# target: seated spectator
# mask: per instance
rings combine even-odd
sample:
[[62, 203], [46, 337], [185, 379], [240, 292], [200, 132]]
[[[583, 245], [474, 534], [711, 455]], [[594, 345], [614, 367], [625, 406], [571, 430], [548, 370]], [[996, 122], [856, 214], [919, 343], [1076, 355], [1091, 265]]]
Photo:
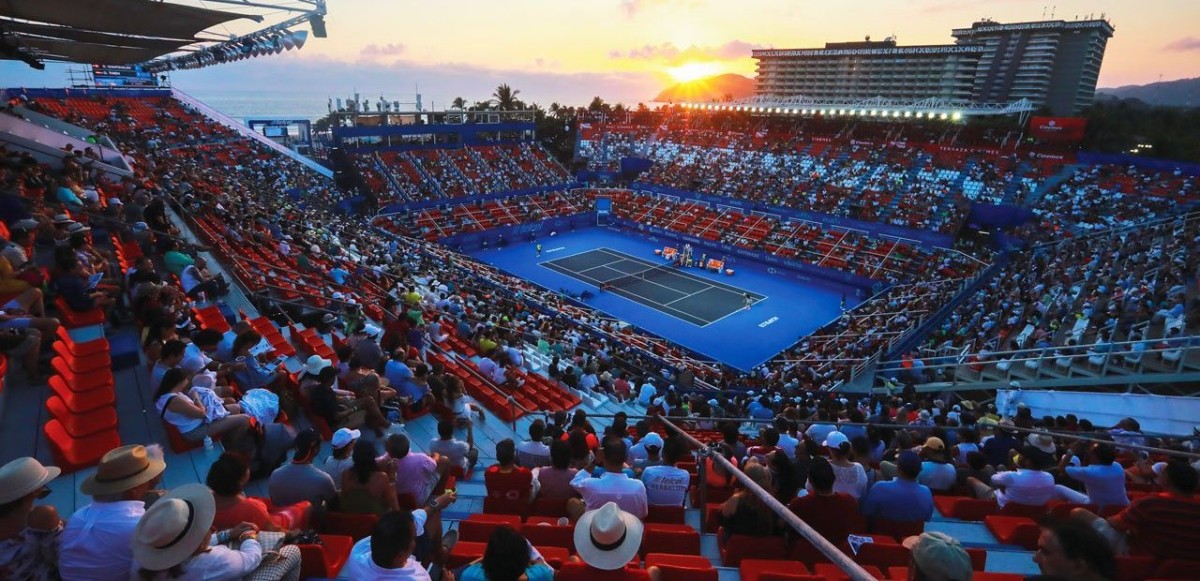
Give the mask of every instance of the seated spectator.
[[506, 506], [514, 504], [526, 504], [530, 502], [532, 497], [532, 474], [530, 469], [515, 465], [515, 446], [512, 440], [506, 438], [496, 444], [497, 464], [490, 467], [485, 471], [485, 484], [488, 498], [493, 499]]
[[59, 264], [59, 274], [54, 279], [54, 285], [59, 295], [73, 311], [83, 312], [99, 309], [104, 310], [107, 315], [116, 300], [108, 291], [98, 289], [93, 285], [89, 284], [89, 276], [85, 273], [82, 263], [73, 257], [66, 259]]
[[457, 468], [465, 476], [471, 473], [478, 459], [479, 451], [474, 445], [473, 430], [471, 423], [466, 425], [467, 439], [464, 441], [454, 438], [454, 424], [452, 420], [445, 419], [438, 422], [437, 429], [439, 438], [431, 440], [428, 449], [431, 453], [438, 455], [447, 459], [451, 469]]
[[631, 478], [624, 472], [626, 455], [625, 442], [618, 438], [611, 438], [605, 443], [603, 462], [604, 473], [598, 477], [592, 477], [587, 470], [579, 470], [569, 484], [583, 499], [569, 499], [567, 506], [568, 515], [576, 519], [588, 510], [594, 510], [611, 501], [616, 503], [623, 511], [633, 514], [636, 518], [644, 518], [648, 510], [646, 488], [641, 481]]
[[374, 399], [370, 397], [357, 397], [351, 392], [334, 388], [337, 378], [337, 370], [329, 360], [322, 360], [325, 365], [316, 373], [315, 382], [310, 381], [308, 395], [311, 408], [314, 414], [325, 420], [330, 429], [355, 429], [364, 425], [374, 430], [376, 437], [382, 437], [385, 429], [391, 425]]
[[644, 451], [644, 456], [632, 461], [632, 466], [637, 472], [648, 467], [659, 465], [662, 461], [660, 454], [663, 448], [664, 444], [663, 438], [656, 432], [651, 432], [639, 441]]
[[917, 481], [922, 469], [922, 462], [919, 455], [911, 451], [903, 451], [898, 458], [896, 477], [890, 481], [877, 482], [869, 491], [862, 501], [861, 512], [871, 521], [878, 519], [901, 522], [927, 521], [931, 519], [933, 512], [933, 499], [930, 489]]
[[354, 464], [351, 456], [355, 444], [361, 436], [361, 432], [357, 430], [352, 430], [345, 428], [339, 428], [333, 435], [331, 442], [331, 454], [323, 463], [322, 470], [332, 478], [336, 490], [340, 493], [341, 489], [342, 475]]
[[1131, 555], [1148, 555], [1160, 559], [1193, 559], [1195, 548], [1200, 541], [1200, 503], [1195, 494], [1198, 487], [1197, 470], [1186, 462], [1174, 460], [1154, 464], [1152, 468], [1157, 484], [1164, 492], [1138, 498], [1118, 514], [1105, 519], [1083, 508], [1077, 508], [1072, 511], [1072, 517], [1091, 526], [1105, 538], [1117, 556]]
[[949, 460], [945, 444], [941, 438], [929, 437], [925, 442], [920, 451], [920, 456], [923, 460], [921, 469], [916, 481], [932, 490], [946, 491], [954, 487], [957, 481], [957, 472], [953, 464]]
[[250, 427], [250, 417], [243, 414], [231, 414], [214, 421], [210, 421], [204, 404], [197, 396], [183, 393], [190, 385], [188, 375], [182, 368], [172, 368], [165, 373], [162, 381], [152, 399], [162, 419], [176, 428], [184, 439], [193, 442], [201, 441], [206, 437], [218, 439], [226, 435], [233, 437], [240, 435]]
[[[739, 488], [721, 507], [720, 521], [727, 541], [731, 535], [772, 536], [778, 533], [779, 525], [778, 517], [758, 495], [745, 488]], [[755, 461], [749, 461], [744, 470], [745, 474], [754, 482], [768, 492], [774, 489], [770, 470]]]
[[649, 423], [645, 420], [639, 420], [635, 425], [636, 443], [628, 449], [627, 457], [630, 462], [635, 464], [639, 461], [643, 460], [648, 456], [645, 447], [645, 438], [650, 432]]
[[1117, 578], [1117, 563], [1112, 549], [1104, 538], [1094, 529], [1079, 521], [1050, 518], [1040, 521], [1041, 529], [1033, 559], [1042, 574], [1029, 579], [1049, 581], [1060, 579], [1086, 581], [1109, 581]]
[[162, 459], [162, 450], [157, 446], [132, 445], [120, 447], [110, 451], [103, 456], [95, 472], [80, 485], [80, 492], [93, 497], [91, 503], [75, 511], [68, 520], [60, 538], [59, 551], [59, 570], [64, 579], [107, 581], [114, 579], [129, 579], [133, 560], [131, 545], [137, 523], [145, 512], [147, 501], [158, 496], [152, 492], [160, 482], [165, 463]]
[[565, 500], [575, 496], [575, 491], [570, 485], [578, 470], [570, 466], [571, 460], [571, 451], [569, 443], [559, 440], [555, 440], [550, 447], [550, 465], [539, 467], [533, 470], [534, 477], [537, 482], [537, 498], [560, 499]]
[[976, 499], [995, 499], [999, 507], [1003, 508], [1008, 502], [1033, 506], [1041, 506], [1058, 497], [1053, 476], [1045, 471], [1050, 465], [1050, 456], [1035, 446], [1027, 445], [1020, 449], [1019, 459], [1012, 464], [1018, 466], [1017, 470], [1000, 472], [993, 475], [991, 479], [991, 486], [975, 478], [968, 478], [967, 483]]
[[848, 534], [856, 531], [856, 523], [860, 520], [858, 502], [850, 495], [833, 491], [835, 479], [833, 468], [825, 458], [818, 456], [812, 460], [808, 474], [811, 491], [789, 503], [789, 509], [829, 541], [836, 544], [845, 541]]
[[46, 467], [31, 457], [23, 457], [11, 461], [0, 468], [0, 572], [10, 579], [59, 580], [58, 546], [63, 525], [56, 509], [48, 504], [35, 506], [35, 502], [51, 493], [47, 485], [62, 473], [58, 467]]
[[337, 492], [335, 483], [328, 473], [313, 465], [313, 460], [320, 451], [322, 439], [315, 429], [309, 428], [298, 433], [293, 443], [294, 450], [292, 462], [278, 468], [271, 473], [268, 482], [268, 489], [272, 504], [276, 506], [284, 506], [307, 502], [314, 506], [320, 507], [337, 499]]
[[843, 433], [835, 431], [829, 433], [822, 445], [829, 450], [830, 458], [830, 463], [834, 470], [835, 478], [834, 490], [838, 492], [844, 492], [858, 499], [864, 495], [870, 483], [865, 469], [860, 463], [853, 461], [852, 445]]
[[243, 489], [250, 479], [250, 465], [237, 453], [225, 452], [211, 465], [205, 482], [212, 491], [216, 503], [215, 526], [220, 529], [231, 528], [240, 523], [247, 522], [253, 524], [258, 530], [269, 531], [283, 531], [305, 527], [310, 502], [305, 501], [295, 504], [276, 508], [268, 506], [262, 499], [247, 497]]
[[[455, 530], [441, 538], [441, 525], [440, 510], [445, 507], [434, 500], [428, 508], [410, 511], [390, 511], [382, 516], [372, 530], [372, 534], [358, 541], [353, 547], [349, 558], [339, 578], [352, 579], [426, 581], [432, 581], [426, 566], [431, 561], [440, 565], [457, 535]], [[454, 581], [455, 575], [449, 570], [442, 570], [441, 581]], [[433, 538], [440, 538], [437, 547], [431, 547]]]
[[[1059, 463], [1059, 470], [1071, 479], [1083, 485], [1085, 492], [1081, 493], [1076, 490], [1061, 484], [1056, 486], [1059, 496], [1064, 500], [1078, 504], [1092, 504], [1102, 510], [1110, 506], [1124, 507], [1130, 505], [1126, 487], [1126, 473], [1122, 465], [1116, 461], [1116, 452], [1113, 445], [1080, 441], [1065, 453]], [[1076, 466], [1070, 465], [1073, 459], [1077, 459], [1082, 455], [1086, 455], [1086, 466]]]
[[397, 498], [409, 494], [419, 506], [425, 502], [440, 482], [444, 482], [450, 467], [450, 460], [436, 453], [429, 455], [411, 450], [411, 443], [405, 434], [392, 434], [387, 438], [385, 446], [386, 452], [379, 459], [380, 463], [388, 473], [393, 475]]
[[655, 566], [644, 570], [625, 567], [637, 556], [645, 527], [638, 517], [622, 510], [615, 502], [605, 502], [600, 508], [586, 512], [576, 522], [574, 533], [577, 556], [569, 563], [565, 563], [555, 578], [570, 581], [593, 578], [601, 574], [606, 579], [629, 581], [647, 580], [657, 581], [661, 574]]
[[540, 419], [536, 419], [528, 427], [529, 439], [516, 445], [517, 465], [531, 469], [550, 465], [550, 448], [545, 442], [545, 422]]
[[982, 440], [983, 452], [987, 460], [988, 465], [999, 468], [1009, 466], [1012, 451], [1020, 448], [1022, 444], [1014, 431], [1007, 429], [1014, 426], [1013, 422], [1007, 418], [1003, 418], [996, 424], [993, 435]]
[[[650, 506], [683, 506], [686, 499], [690, 481], [690, 475], [687, 470], [676, 467], [677, 463], [687, 451], [686, 446], [676, 437], [671, 437], [663, 445], [663, 460], [661, 465], [652, 465], [645, 468], [639, 477], [646, 487], [647, 501]], [[655, 437], [659, 435], [652, 433]]]
[[[132, 549], [134, 561], [132, 579], [151, 581], [165, 581], [171, 579], [233, 579], [294, 580], [299, 578], [301, 563], [299, 548], [281, 544], [283, 533], [261, 532], [251, 523], [241, 523], [229, 529], [213, 534], [212, 530], [217, 511], [212, 493], [202, 484], [188, 484], [174, 489], [147, 509], [134, 531]], [[263, 557], [271, 550], [278, 556], [269, 560]], [[237, 549], [229, 548], [229, 543], [236, 543]]]
[[909, 579], [926, 581], [955, 581], [972, 579], [974, 574], [969, 554], [958, 540], [942, 532], [925, 532], [920, 535], [909, 537], [903, 540], [903, 546], [911, 550], [909, 566]]
[[377, 461], [377, 451], [375, 445], [367, 440], [356, 440], [353, 449], [351, 467], [344, 472], [342, 476], [339, 500], [339, 511], [351, 513], [381, 515], [399, 509], [396, 487], [392, 484], [388, 470]]
[[498, 581], [502, 580], [551, 581], [555, 573], [537, 550], [524, 537], [509, 526], [500, 526], [490, 535], [483, 557], [468, 565], [459, 577], [459, 581]]
[[[448, 376], [445, 382], [444, 395], [445, 403], [456, 423], [460, 426], [468, 425], [476, 416], [483, 423], [486, 419], [483, 409], [470, 396], [466, 395], [462, 380], [454, 376]], [[417, 369], [424, 369], [423, 364]]]
[[233, 377], [236, 381], [238, 386], [243, 392], [257, 388], [271, 389], [277, 381], [287, 374], [287, 370], [278, 364], [271, 364], [270, 351], [265, 352], [256, 356], [251, 354], [251, 350], [263, 341], [263, 336], [255, 330], [248, 330], [237, 337], [233, 345], [232, 352], [234, 359], [234, 366]]

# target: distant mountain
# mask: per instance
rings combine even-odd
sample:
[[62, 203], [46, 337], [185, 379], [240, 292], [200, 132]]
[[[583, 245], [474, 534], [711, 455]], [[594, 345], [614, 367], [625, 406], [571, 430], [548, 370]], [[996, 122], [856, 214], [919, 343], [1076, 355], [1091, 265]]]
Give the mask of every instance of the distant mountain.
[[680, 83], [669, 87], [657, 95], [652, 101], [661, 103], [682, 102], [695, 102], [718, 101], [731, 97], [735, 100], [753, 96], [756, 88], [756, 80], [737, 74], [723, 74], [684, 83]]
[[1158, 82], [1142, 85], [1130, 85], [1114, 88], [1102, 88], [1097, 90], [1097, 98], [1136, 99], [1152, 106], [1185, 107], [1200, 107], [1200, 78], [1192, 78], [1169, 81]]

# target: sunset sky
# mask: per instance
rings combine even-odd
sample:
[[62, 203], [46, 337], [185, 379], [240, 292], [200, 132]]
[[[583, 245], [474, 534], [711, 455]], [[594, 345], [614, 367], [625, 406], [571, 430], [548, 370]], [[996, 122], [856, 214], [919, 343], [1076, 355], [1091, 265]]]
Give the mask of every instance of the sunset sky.
[[[1105, 87], [1200, 76], [1200, 0], [865, 0], [849, 2], [806, 0], [539, 0], [433, 2], [408, 0], [328, 0], [328, 39], [311, 38], [304, 50], [174, 75], [174, 84], [198, 94], [235, 90], [280, 91], [317, 98], [345, 96], [357, 89], [361, 94], [405, 101], [419, 83], [427, 108], [432, 100], [440, 109], [457, 95], [473, 101], [486, 98], [499, 82], [509, 82], [526, 99], [546, 105], [553, 101], [583, 105], [594, 95], [629, 104], [648, 100], [674, 79], [727, 72], [753, 76], [752, 48], [818, 47], [825, 42], [896, 36], [901, 44], [949, 43], [951, 28], [967, 26], [984, 16], [1003, 22], [1039, 20], [1053, 9], [1057, 18], [1106, 14], [1116, 29], [1102, 67], [1100, 85]], [[60, 86], [67, 81], [61, 66], [40, 73], [10, 62], [0, 65], [1, 85]], [[228, 25], [232, 34], [253, 30], [244, 25]]]

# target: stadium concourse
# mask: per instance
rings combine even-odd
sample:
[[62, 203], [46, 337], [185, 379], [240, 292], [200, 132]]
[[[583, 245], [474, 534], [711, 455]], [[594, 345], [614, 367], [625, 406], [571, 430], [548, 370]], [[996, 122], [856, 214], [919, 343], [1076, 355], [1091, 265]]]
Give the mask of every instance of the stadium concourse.
[[[652, 163], [626, 190], [582, 188], [535, 143], [356, 153], [352, 162], [369, 186], [400, 203], [439, 202], [368, 221], [337, 209], [351, 193], [243, 132], [213, 121], [165, 91], [11, 91], [4, 115], [21, 122], [44, 114], [75, 127], [54, 138], [87, 137], [41, 161], [13, 144], [2, 150], [5, 380], [0, 396], [0, 572], [15, 579], [219, 578], [588, 579], [1019, 579], [1042, 571], [1054, 579], [1194, 579], [1200, 527], [1195, 440], [1185, 433], [1155, 433], [1130, 416], [1115, 422], [995, 405], [987, 388], [939, 392], [934, 382], [1126, 378], [1127, 383], [1188, 376], [1200, 367], [1196, 333], [1196, 177], [1182, 172], [1090, 163], [1036, 150], [1004, 148], [1005, 137], [932, 125], [745, 119], [710, 127], [706, 117], [669, 112], [661, 124], [584, 131], [579, 145], [596, 169], [633, 151]], [[441, 241], [463, 233], [479, 235], [592, 212], [596, 198], [614, 199], [615, 218], [662, 233], [736, 247], [793, 268], [877, 284], [877, 292], [747, 374], [561, 295], [477, 261]], [[1004, 202], [1030, 209], [1038, 225], [1013, 232], [1026, 246], [967, 254], [927, 242], [961, 228], [974, 201]], [[912, 230], [909, 238], [845, 226], [850, 219]], [[879, 378], [886, 389], [854, 391], [876, 379], [867, 361], [898, 366]], [[132, 171], [112, 171], [103, 150], [121, 151]], [[519, 197], [494, 195], [531, 186], [550, 189]]]

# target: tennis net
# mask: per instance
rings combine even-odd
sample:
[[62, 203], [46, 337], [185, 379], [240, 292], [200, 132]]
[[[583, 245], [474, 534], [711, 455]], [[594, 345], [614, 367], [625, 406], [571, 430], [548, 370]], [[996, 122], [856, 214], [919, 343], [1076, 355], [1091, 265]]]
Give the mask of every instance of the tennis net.
[[640, 281], [652, 280], [654, 278], [661, 276], [665, 273], [672, 272], [674, 267], [669, 265], [656, 266], [640, 271], [615, 278], [605, 282], [603, 286], [608, 289], [625, 287]]

